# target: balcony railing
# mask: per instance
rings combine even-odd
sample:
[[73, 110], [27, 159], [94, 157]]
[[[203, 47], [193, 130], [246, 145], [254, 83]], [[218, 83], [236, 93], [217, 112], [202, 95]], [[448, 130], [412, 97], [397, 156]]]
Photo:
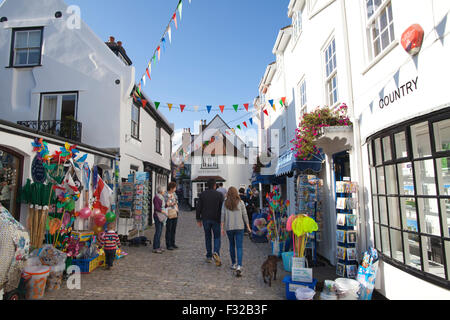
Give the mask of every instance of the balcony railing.
[[43, 120], [39, 121], [17, 121], [18, 124], [37, 131], [38, 132], [46, 133], [51, 134], [67, 139], [78, 142], [81, 142], [82, 132], [82, 124], [76, 121], [72, 120]]

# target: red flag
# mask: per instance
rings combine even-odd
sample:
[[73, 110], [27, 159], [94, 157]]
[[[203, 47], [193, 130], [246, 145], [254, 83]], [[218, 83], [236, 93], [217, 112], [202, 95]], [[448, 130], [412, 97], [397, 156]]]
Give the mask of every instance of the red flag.
[[248, 112], [249, 104], [247, 103], [248, 104], [244, 104], [244, 106], [247, 112]]
[[180, 109], [182, 113], [183, 112], [186, 106], [187, 105], [180, 105]]
[[281, 99], [284, 105], [286, 105], [286, 97], [282, 97]]
[[248, 123], [244, 122], [243, 123], [246, 128], [248, 128], [247, 124]]
[[145, 108], [148, 102], [147, 100], [143, 99], [141, 100], [143, 101], [141, 101], [144, 108]]
[[149, 80], [151, 80], [151, 76], [150, 75], [149, 70], [147, 67], [146, 72], [148, 76]]
[[267, 117], [269, 115], [267, 110], [264, 110], [264, 112], [266, 115]]
[[224, 112], [224, 110], [225, 106], [223, 105], [219, 106], [219, 107], [222, 113]]
[[174, 21], [176, 28], [177, 30], [177, 23], [176, 12], [175, 12], [172, 18]]

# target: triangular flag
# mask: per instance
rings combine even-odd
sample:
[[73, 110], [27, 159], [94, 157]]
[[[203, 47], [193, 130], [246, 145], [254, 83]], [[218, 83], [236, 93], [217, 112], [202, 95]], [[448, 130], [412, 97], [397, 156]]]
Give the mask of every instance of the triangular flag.
[[139, 96], [142, 96], [141, 91], [141, 84], [139, 84], [139, 86], [137, 88], [137, 92]]
[[246, 128], [248, 128], [247, 123], [244, 121], [243, 123]]
[[180, 109], [182, 113], [183, 112], [186, 106], [187, 105], [180, 105]]
[[233, 105], [233, 107], [237, 113], [239, 105]]
[[274, 111], [276, 111], [276, 107], [274, 103], [272, 106], [272, 107]]
[[219, 107], [222, 113], [224, 112], [224, 110], [225, 106], [223, 105], [219, 106]]
[[231, 129], [234, 134], [235, 134], [235, 129], [233, 129], [235, 128]]
[[160, 52], [160, 46], [158, 46], [157, 49], [158, 57], [158, 61], [160, 61], [160, 54], [161, 50]]
[[166, 39], [163, 37], [161, 40], [161, 41], [163, 48], [164, 53], [165, 51], [165, 47]]
[[251, 118], [249, 119], [250, 125], [253, 125], [253, 119]]
[[146, 76], [144, 73], [142, 80], [141, 80], [143, 83], [145, 87], [146, 84]]
[[282, 97], [281, 100], [283, 106], [286, 106], [286, 97]]
[[160, 102], [156, 102], [155, 100], [155, 107], [157, 111], [159, 107], [160, 106]]
[[194, 106], [194, 111], [197, 112], [198, 112], [199, 106]]
[[145, 108], [148, 102], [148, 101], [144, 99], [140, 102], [142, 102], [143, 108]]
[[169, 111], [171, 111], [173, 104], [169, 104], [168, 102]]
[[247, 103], [248, 104], [244, 104], [244, 106], [247, 112], [248, 112], [249, 104]]
[[237, 125], [237, 127], [240, 131], [241, 129], [240, 125]]
[[176, 12], [175, 12], [172, 18], [175, 24], [177, 30], [178, 26], [177, 28], [177, 23]]
[[182, 0], [180, 0], [177, 8], [179, 12], [180, 16], [180, 21], [182, 18], [182, 5], [183, 7], [182, 2]]
[[212, 108], [212, 106], [207, 106], [207, 110], [209, 114], [210, 113]]
[[147, 67], [146, 72], [149, 78], [150, 81], [151, 79], [150, 72], [148, 68]]
[[171, 34], [171, 29], [170, 24], [167, 30], [168, 36], [169, 34], [169, 40], [171, 44], [172, 32]]
[[153, 63], [157, 62], [156, 61], [156, 55], [153, 55], [152, 60], [153, 58]]
[[273, 107], [274, 103], [274, 100], [269, 100], [269, 104]]
[[265, 111], [264, 109], [264, 113], [267, 115], [265, 116], [269, 116], [267, 109]]

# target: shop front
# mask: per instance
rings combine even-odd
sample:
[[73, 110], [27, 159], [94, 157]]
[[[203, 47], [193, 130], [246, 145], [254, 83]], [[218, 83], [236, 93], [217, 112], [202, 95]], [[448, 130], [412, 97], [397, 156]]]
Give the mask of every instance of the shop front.
[[18, 199], [18, 191], [22, 187], [23, 163], [23, 156], [7, 147], [0, 145], [0, 203], [12, 214], [15, 219], [20, 220], [20, 205]]

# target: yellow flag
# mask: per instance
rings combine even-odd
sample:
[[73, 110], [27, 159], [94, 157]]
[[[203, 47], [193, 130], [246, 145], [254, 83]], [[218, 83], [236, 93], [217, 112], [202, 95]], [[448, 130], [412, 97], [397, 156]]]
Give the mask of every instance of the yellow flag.
[[173, 106], [173, 104], [168, 103], [169, 110], [170, 112]]

